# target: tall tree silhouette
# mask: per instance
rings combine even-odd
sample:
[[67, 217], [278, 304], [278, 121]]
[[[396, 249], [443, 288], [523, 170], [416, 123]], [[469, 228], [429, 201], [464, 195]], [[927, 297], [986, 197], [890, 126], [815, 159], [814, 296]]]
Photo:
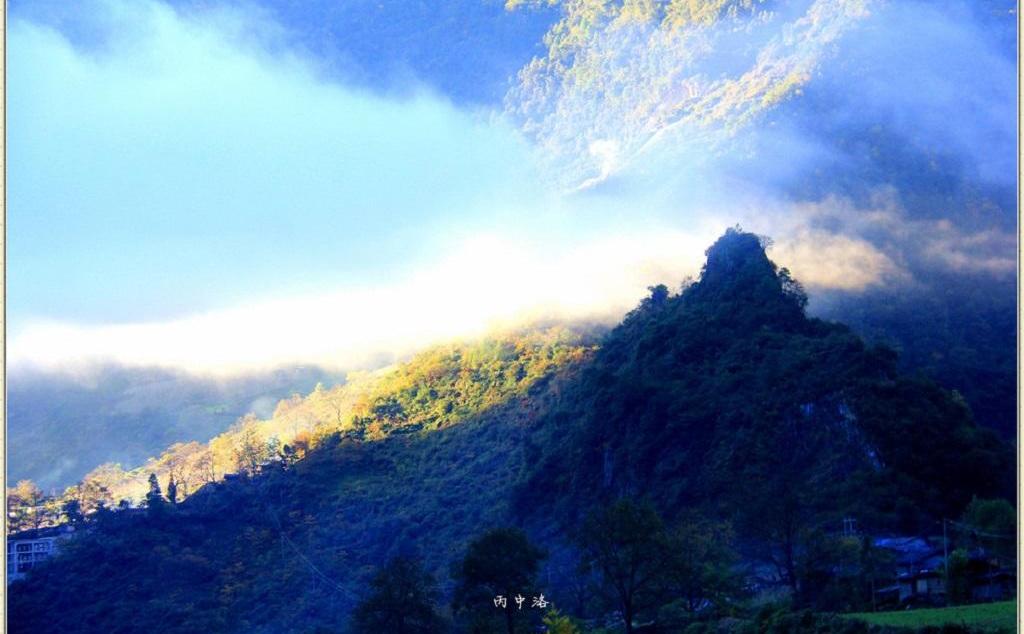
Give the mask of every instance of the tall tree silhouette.
[[480, 620], [489, 620], [488, 615], [503, 614], [507, 633], [514, 634], [518, 623], [524, 621], [530, 605], [517, 604], [516, 597], [522, 597], [526, 601], [530, 601], [536, 588], [536, 580], [539, 564], [545, 557], [545, 553], [531, 543], [523, 531], [513, 528], [498, 528], [487, 532], [470, 544], [465, 557], [456, 568], [453, 576], [457, 583], [454, 598], [455, 611], [468, 614]]
[[357, 634], [376, 634], [380, 632], [388, 632], [396, 634], [431, 634], [441, 629], [441, 620], [435, 611], [435, 604], [438, 594], [434, 578], [423, 569], [419, 561], [408, 557], [400, 556], [393, 559], [385, 566], [379, 570], [370, 583], [371, 592], [357, 607], [353, 615], [353, 631]]

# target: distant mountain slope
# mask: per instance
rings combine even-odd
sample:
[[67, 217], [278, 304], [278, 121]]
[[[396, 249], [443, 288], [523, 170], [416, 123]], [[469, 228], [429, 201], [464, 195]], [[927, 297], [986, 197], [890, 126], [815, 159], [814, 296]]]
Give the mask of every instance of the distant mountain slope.
[[[521, 69], [505, 100], [506, 111], [548, 155], [565, 185], [598, 184], [624, 171], [666, 173], [665, 164], [696, 168], [724, 158], [726, 165], [749, 156], [766, 174], [741, 174], [741, 178], [755, 182], [779, 177], [771, 158], [776, 155], [798, 165], [805, 158], [811, 165], [790, 166], [781, 172], [805, 176], [820, 189], [834, 186], [814, 168], [831, 166], [843, 175], [836, 189], [867, 187], [880, 169], [898, 167], [894, 184], [901, 190], [908, 166], [938, 159], [971, 157], [953, 167], [983, 177], [974, 184], [984, 187], [993, 176], [1005, 182], [1013, 177], [1013, 78], [1016, 32], [1015, 4], [1010, 0], [917, 2], [878, 0], [653, 0], [584, 0], [558, 3], [559, 18], [544, 36], [544, 52]], [[866, 153], [860, 150], [883, 135], [904, 136], [902, 151]], [[963, 121], [955, 132], [943, 124], [950, 117]], [[870, 132], [863, 140], [847, 134], [859, 128]], [[544, 5], [535, 0], [514, 0], [510, 5]], [[975, 72], [982, 59], [986, 72]]]
[[725, 0], [710, 2], [659, 0], [648, 2], [586, 1], [561, 3], [562, 17], [545, 35], [546, 52], [520, 71], [518, 81], [506, 97], [507, 112], [520, 121], [524, 131], [555, 156], [567, 185], [593, 184], [626, 167], [657, 146], [682, 147], [674, 162], [679, 162], [686, 151], [715, 152], [733, 134], [796, 93], [807, 83], [844, 34], [870, 15], [873, 0], [832, 0], [827, 2], [804, 0]]
[[[12, 631], [281, 632], [345, 631], [348, 615], [374, 568], [399, 553], [418, 553], [442, 581], [470, 538], [493, 526], [520, 522], [553, 556], [544, 572], [557, 602], [576, 572], [564, 563], [574, 520], [590, 507], [619, 494], [650, 497], [669, 516], [693, 506], [734, 523], [743, 552], [750, 562], [778, 562], [782, 579], [815, 600], [804, 553], [828, 535], [837, 519], [853, 516], [869, 531], [931, 526], [933, 519], [959, 513], [969, 497], [1013, 490], [1013, 451], [975, 425], [964, 403], [927, 381], [900, 377], [891, 351], [867, 347], [844, 326], [805, 318], [802, 288], [767, 259], [757, 236], [731, 230], [711, 248], [700, 280], [675, 297], [661, 286], [592, 352], [582, 339], [553, 332], [524, 335], [525, 346], [508, 339], [434, 351], [380, 378], [337, 429], [322, 435], [301, 459], [268, 460], [254, 475], [206, 486], [177, 507], [142, 514], [101, 512], [90, 522], [94, 530], [74, 540], [65, 554], [11, 587], [9, 614]], [[278, 416], [304, 408], [313, 397], [279, 408]], [[788, 548], [793, 560], [776, 560]]]
[[223, 379], [199, 377], [175, 370], [105, 366], [76, 371], [48, 371], [14, 368], [8, 375], [7, 441], [11, 449], [7, 470], [9, 481], [32, 479], [45, 490], [71, 485], [99, 464], [109, 462], [134, 467], [175, 442], [204, 441], [226, 429], [242, 415], [252, 412], [271, 413], [276, 402], [294, 392], [308, 393], [318, 382], [334, 383], [342, 378], [317, 368], [300, 367]]
[[993, 429], [1009, 442], [1015, 440], [1017, 432], [1017, 343], [1015, 278], [994, 280], [982, 275], [936, 275], [928, 287], [904, 288], [883, 288], [857, 294], [829, 293], [819, 298], [813, 312], [822, 318], [845, 322], [868, 341], [884, 343], [898, 351], [900, 370], [911, 374], [922, 373], [948, 389], [957, 390], [969, 404], [977, 424]]

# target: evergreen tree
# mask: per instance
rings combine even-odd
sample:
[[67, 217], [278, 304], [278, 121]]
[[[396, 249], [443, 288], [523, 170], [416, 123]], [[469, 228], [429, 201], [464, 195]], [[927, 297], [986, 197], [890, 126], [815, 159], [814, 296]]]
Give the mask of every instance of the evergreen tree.
[[177, 505], [177, 499], [178, 487], [173, 474], [170, 474], [167, 489], [167, 498], [171, 505]]
[[967, 507], [961, 520], [960, 537], [970, 546], [980, 546], [1006, 562], [1013, 562], [1016, 554], [1016, 511], [1011, 503], [1003, 499], [986, 500], [975, 497]]
[[165, 502], [157, 477], [155, 473], [151, 473], [148, 480], [149, 484], [149, 490], [146, 495], [146, 507], [152, 512], [157, 512], [163, 509]]

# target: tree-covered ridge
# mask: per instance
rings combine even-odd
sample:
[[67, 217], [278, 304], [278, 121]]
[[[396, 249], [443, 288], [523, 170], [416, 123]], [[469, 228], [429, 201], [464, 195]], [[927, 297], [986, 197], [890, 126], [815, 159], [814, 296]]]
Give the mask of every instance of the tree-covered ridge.
[[333, 434], [361, 441], [381, 440], [395, 433], [405, 434], [443, 429], [505, 403], [510, 399], [542, 388], [556, 372], [585, 360], [592, 348], [587, 334], [561, 326], [507, 333], [475, 341], [438, 345], [400, 364], [380, 371], [351, 373], [344, 385], [327, 388], [320, 384], [306, 396], [295, 395], [278, 403], [272, 417], [262, 420], [250, 413], [207, 443], [178, 443], [136, 469], [125, 470], [118, 464], [102, 464], [56, 500], [46, 498], [29, 482], [22, 482], [11, 497], [14, 529], [50, 524], [61, 519], [60, 507], [73, 500], [85, 514], [126, 502], [131, 505], [141, 502], [149, 488], [149, 476], [154, 473], [165, 486], [173, 480], [180, 500], [229, 474], [254, 473], [269, 461], [300, 458]]
[[404, 432], [441, 429], [503, 403], [510, 398], [538, 389], [560, 369], [583, 360], [591, 349], [580, 334], [562, 326], [542, 331], [525, 331], [515, 336], [489, 339], [474, 346], [457, 345], [443, 346], [417, 356], [413, 362], [400, 365], [393, 373], [383, 376], [376, 391], [354, 405], [352, 423], [361, 437], [376, 438], [398, 431]]
[[[10, 614], [17, 631], [362, 632], [395, 615], [393, 590], [414, 579], [435, 581], [401, 619], [407, 624], [442, 622], [455, 631], [512, 631], [518, 623], [483, 599], [500, 584], [493, 558], [509, 543], [532, 543], [516, 583], [547, 593], [561, 613], [594, 623], [656, 622], [667, 631], [716, 631], [712, 618], [747, 619], [735, 632], [818, 631], [809, 613], [807, 629], [789, 629], [790, 616], [747, 602], [752, 587], [786, 591], [791, 606], [827, 611], [868, 609], [875, 584], [893, 578], [871, 544], [875, 534], [930, 534], [939, 519], [958, 517], [993, 534], [1007, 531], [1013, 520], [1005, 502], [971, 502], [1012, 491], [1012, 451], [991, 433], [976, 427], [964, 402], [926, 380], [899, 375], [891, 350], [867, 346], [845, 326], [806, 318], [801, 285], [766, 257], [763, 238], [732, 229], [710, 248], [701, 276], [676, 295], [660, 285], [594, 350], [580, 337], [558, 329], [497, 339], [475, 346], [442, 347], [416, 358], [401, 370], [350, 382], [343, 410], [326, 389], [281, 405], [275, 417], [298, 429], [315, 413], [327, 421], [305, 449], [297, 442], [279, 444], [277, 460], [269, 457], [257, 420], [244, 427], [234, 448], [240, 476], [204, 487], [183, 501], [161, 491], [162, 479], [149, 480], [146, 509], [74, 518], [83, 529], [64, 554], [11, 588]], [[841, 527], [852, 517], [861, 531], [851, 537]], [[760, 624], [778, 618], [786, 624], [767, 630]], [[59, 615], [42, 609], [61, 604]]]
[[[900, 376], [890, 349], [867, 346], [845, 326], [804, 317], [804, 292], [785, 270], [774, 267], [757, 236], [730, 229], [710, 250], [700, 279], [675, 296], [660, 286], [609, 335], [585, 372], [541, 426], [547, 435], [538, 467], [522, 488], [518, 507], [526, 516], [553, 511], [570, 525], [584, 507], [621, 496], [649, 495], [668, 516], [694, 506], [733, 522], [751, 557], [777, 565], [781, 577], [799, 590], [809, 572], [801, 569], [800, 555], [850, 516], [870, 531], [929, 531], [936, 517], [958, 517], [974, 496], [1008, 496], [1013, 488], [1013, 451], [990, 431], [977, 427], [964, 400], [924, 379]], [[547, 492], [543, 498], [532, 495], [543, 482]]]
[[819, 314], [836, 320], [839, 316], [866, 339], [883, 342], [898, 351], [900, 368], [906, 372], [923, 372], [942, 386], [960, 392], [969, 404], [977, 424], [996, 430], [1006, 440], [1015, 439], [1016, 432], [1017, 395], [1015, 278], [1009, 278], [996, 283], [978, 276], [958, 276], [942, 276], [931, 285], [933, 289], [944, 288], [944, 293], [931, 292], [927, 289], [882, 289], [855, 297], [838, 295], [817, 309]]
[[[833, 571], [869, 554], [836, 537], [844, 519], [854, 518], [867, 534], [932, 534], [937, 517], [958, 517], [975, 495], [1011, 495], [1013, 450], [975, 424], [963, 400], [926, 380], [899, 375], [891, 350], [869, 347], [843, 326], [803, 317], [804, 293], [787, 272], [772, 266], [758, 237], [731, 230], [710, 249], [702, 278], [675, 296], [660, 286], [605, 341], [582, 378], [544, 424], [549, 433], [539, 468], [522, 488], [518, 506], [527, 517], [554, 514], [571, 527], [588, 505], [601, 505], [620, 496], [649, 495], [668, 517], [694, 507], [731, 523], [737, 531], [737, 544], [748, 562], [761, 562], [804, 603], [826, 609], [845, 609], [872, 596], [855, 582], [838, 578]], [[548, 487], [543, 498], [532, 494], [542, 482]]]

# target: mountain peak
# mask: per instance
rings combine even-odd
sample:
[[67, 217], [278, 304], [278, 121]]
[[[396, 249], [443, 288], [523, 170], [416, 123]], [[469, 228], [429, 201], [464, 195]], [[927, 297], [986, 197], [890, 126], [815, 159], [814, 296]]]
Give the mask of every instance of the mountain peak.
[[688, 298], [699, 303], [718, 305], [734, 310], [737, 302], [747, 305], [773, 306], [791, 314], [796, 311], [801, 312], [806, 303], [806, 296], [800, 284], [791, 277], [787, 269], [777, 267], [766, 255], [767, 239], [734, 227], [727, 230], [706, 252], [706, 262], [701, 273], [700, 280], [687, 291]]
[[713, 285], [727, 283], [739, 277], [758, 276], [775, 278], [775, 268], [766, 255], [764, 238], [735, 227], [729, 229], [705, 251], [706, 262], [702, 272], [702, 282]]

